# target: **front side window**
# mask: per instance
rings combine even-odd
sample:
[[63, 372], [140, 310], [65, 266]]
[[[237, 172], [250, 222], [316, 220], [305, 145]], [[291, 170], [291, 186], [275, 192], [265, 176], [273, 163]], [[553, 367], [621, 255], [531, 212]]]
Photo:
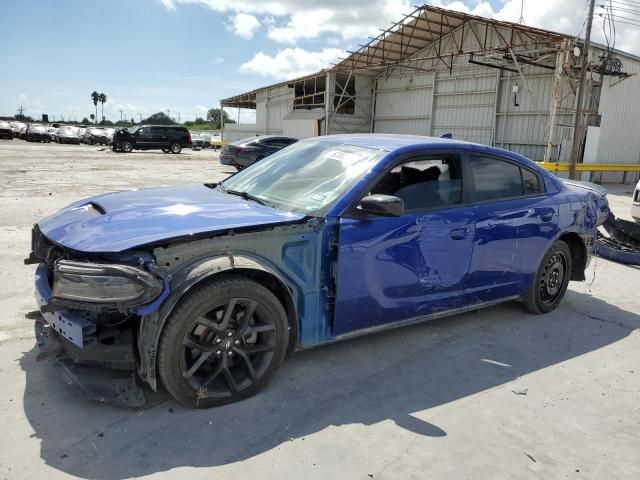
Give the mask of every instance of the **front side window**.
[[316, 140], [309, 140], [297, 143], [289, 148], [280, 150], [248, 168], [234, 175], [223, 182], [224, 189], [239, 192], [245, 192], [271, 204], [275, 207], [284, 210], [308, 215], [323, 216], [334, 203], [384, 157], [386, 151]]
[[459, 158], [453, 157], [416, 159], [406, 162], [391, 169], [371, 190], [371, 194], [384, 194], [398, 197], [403, 200], [406, 211], [417, 211], [430, 208], [461, 203], [462, 195], [461, 168]]

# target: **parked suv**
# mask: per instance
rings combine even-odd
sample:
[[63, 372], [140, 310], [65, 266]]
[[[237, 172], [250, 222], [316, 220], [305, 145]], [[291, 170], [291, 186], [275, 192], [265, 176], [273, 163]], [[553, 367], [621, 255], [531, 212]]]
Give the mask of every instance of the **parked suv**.
[[164, 152], [178, 154], [185, 147], [190, 147], [192, 143], [190, 132], [186, 128], [178, 126], [145, 125], [135, 127], [118, 129], [114, 134], [112, 144], [114, 151], [120, 151], [128, 153], [135, 149], [141, 150], [160, 149]]

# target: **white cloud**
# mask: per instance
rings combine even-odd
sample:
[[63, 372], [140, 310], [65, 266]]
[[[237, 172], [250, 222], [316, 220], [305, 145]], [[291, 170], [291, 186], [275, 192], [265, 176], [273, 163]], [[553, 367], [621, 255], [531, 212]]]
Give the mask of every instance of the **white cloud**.
[[348, 39], [375, 34], [381, 26], [387, 25], [389, 21], [398, 19], [402, 14], [410, 10], [411, 0], [351, 0], [347, 6], [343, 0], [320, 0], [314, 1], [286, 0], [236, 0], [232, 2], [225, 0], [159, 0], [169, 9], [174, 9], [179, 5], [201, 5], [218, 12], [232, 12], [236, 14], [233, 20], [240, 14], [246, 14], [254, 17], [259, 22], [257, 16], [261, 16], [262, 23], [269, 27], [269, 35], [273, 40], [284, 43], [293, 43], [300, 39], [316, 38], [324, 33], [332, 33]]
[[262, 76], [268, 76], [280, 79], [287, 79], [305, 75], [330, 66], [330, 63], [337, 61], [339, 57], [345, 56], [345, 52], [337, 48], [326, 48], [320, 51], [313, 52], [298, 48], [286, 48], [279, 51], [273, 56], [260, 52], [256, 54], [251, 60], [241, 65], [241, 70], [248, 73], [253, 73]]
[[214, 64], [220, 64], [224, 62], [224, 58], [220, 56], [217, 56], [213, 58], [212, 61]]
[[[348, 4], [341, 0], [233, 0], [159, 0], [169, 9], [174, 9], [181, 5], [187, 4], [204, 6], [219, 12], [251, 15], [267, 27], [271, 39], [284, 43], [293, 43], [300, 39], [316, 38], [327, 35], [345, 40], [357, 38], [365, 40], [368, 35], [375, 36], [380, 28], [388, 28], [390, 21], [397, 21], [412, 10], [412, 4], [419, 3], [408, 0], [350, 0]], [[525, 2], [523, 15], [527, 25], [552, 30], [575, 36], [584, 21], [585, 0], [538, 0]], [[432, 5], [494, 18], [516, 22], [520, 19], [521, 0], [495, 0], [490, 3], [486, 0], [431, 0]], [[616, 48], [640, 54], [640, 31], [635, 27], [617, 22], [616, 27]], [[604, 44], [604, 38], [601, 18], [596, 16], [594, 21], [593, 40]], [[595, 14], [600, 13], [604, 10], [598, 6]]]
[[239, 13], [229, 18], [231, 24], [227, 27], [237, 35], [245, 39], [251, 39], [256, 31], [261, 25], [258, 19], [253, 15], [243, 13]]
[[[567, 0], [560, 2], [556, 0], [537, 0], [533, 2], [524, 2], [523, 16], [526, 25], [572, 35], [579, 34], [586, 15], [585, 0]], [[433, 4], [445, 8], [467, 12], [495, 19], [516, 22], [520, 19], [521, 5], [521, 0], [503, 0], [495, 10], [485, 0], [479, 3], [471, 2], [467, 4], [459, 0], [452, 1], [434, 0]], [[617, 22], [616, 27], [616, 49], [640, 54], [640, 33], [637, 28]], [[598, 6], [594, 20], [592, 35], [592, 40], [601, 44], [605, 43], [601, 18], [596, 15], [605, 11]], [[584, 29], [580, 35], [584, 38]]]
[[195, 108], [198, 112], [202, 113], [206, 113], [208, 111], [207, 107], [199, 104], [195, 106]]

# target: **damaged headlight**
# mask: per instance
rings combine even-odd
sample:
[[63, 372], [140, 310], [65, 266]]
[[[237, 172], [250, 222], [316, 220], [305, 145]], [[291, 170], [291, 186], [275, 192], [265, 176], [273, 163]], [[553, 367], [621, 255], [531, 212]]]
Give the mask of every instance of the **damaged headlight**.
[[157, 297], [163, 289], [163, 281], [143, 269], [125, 265], [102, 264], [61, 260], [54, 265], [53, 284], [53, 294], [54, 298], [74, 301], [104, 304], [115, 304], [130, 307], [137, 306], [147, 303]]

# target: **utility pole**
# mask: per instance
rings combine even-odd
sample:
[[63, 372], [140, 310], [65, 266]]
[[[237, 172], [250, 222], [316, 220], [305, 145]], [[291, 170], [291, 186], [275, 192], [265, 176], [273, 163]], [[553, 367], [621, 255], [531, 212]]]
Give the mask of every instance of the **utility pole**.
[[123, 119], [123, 110], [121, 109], [119, 110], [120, 114], [120, 120], [122, 123]]
[[595, 0], [589, 0], [589, 9], [588, 13], [584, 47], [583, 48], [580, 75], [580, 81], [578, 87], [576, 102], [577, 102], [576, 109], [570, 167], [569, 174], [569, 179], [576, 179], [576, 168], [580, 154], [582, 143], [582, 137], [583, 121], [582, 106], [586, 80], [586, 72], [588, 65], [588, 58], [590, 46], [590, 40], [593, 18]]
[[18, 115], [18, 118], [22, 119], [23, 117], [24, 108], [21, 104], [17, 111]]

